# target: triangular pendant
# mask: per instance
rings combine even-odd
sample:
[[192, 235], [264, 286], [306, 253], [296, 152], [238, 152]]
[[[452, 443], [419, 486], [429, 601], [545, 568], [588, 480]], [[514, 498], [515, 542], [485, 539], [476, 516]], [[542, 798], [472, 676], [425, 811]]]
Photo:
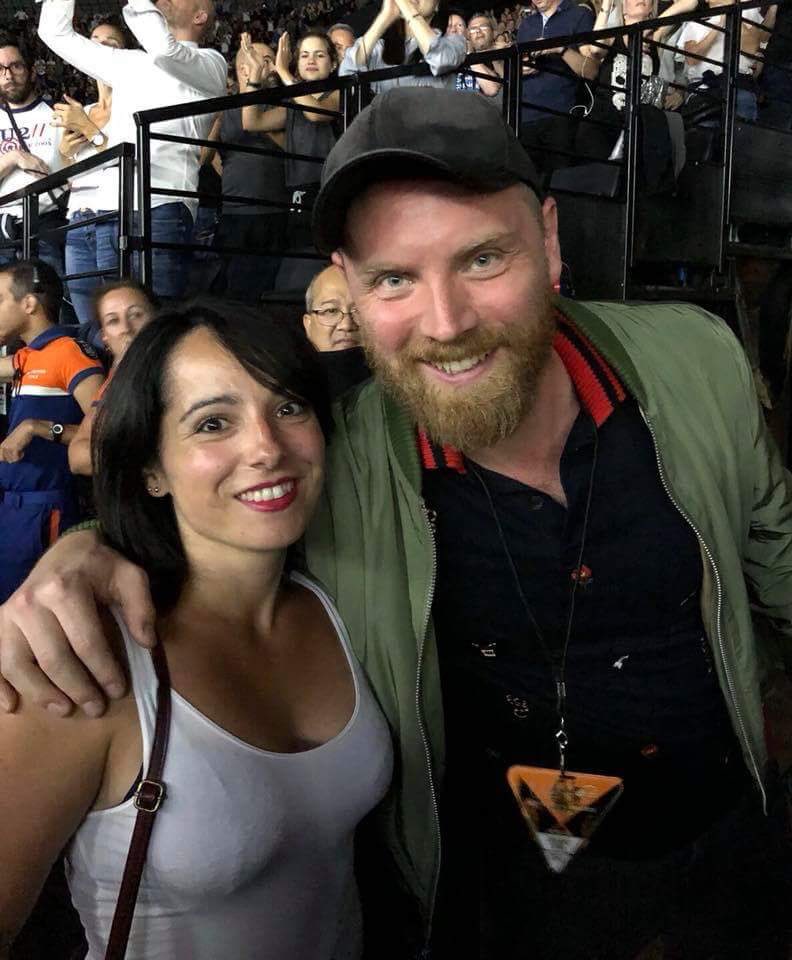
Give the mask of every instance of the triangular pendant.
[[507, 779], [525, 819], [549, 869], [557, 874], [563, 872], [574, 857], [587, 845], [590, 838], [623, 791], [622, 778], [577, 772], [562, 773], [557, 769], [514, 766], [508, 770]]

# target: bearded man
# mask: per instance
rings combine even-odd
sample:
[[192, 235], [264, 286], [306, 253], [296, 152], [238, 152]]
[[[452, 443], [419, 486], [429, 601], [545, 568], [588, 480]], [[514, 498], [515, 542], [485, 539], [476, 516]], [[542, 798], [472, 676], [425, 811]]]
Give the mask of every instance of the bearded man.
[[[57, 129], [52, 126], [53, 108], [37, 93], [31, 57], [19, 40], [6, 34], [0, 34], [0, 122], [2, 142], [0, 146], [0, 194], [9, 194], [26, 187], [60, 167], [61, 160], [58, 150], [59, 137]], [[53, 267], [60, 276], [63, 272], [62, 240], [53, 240], [48, 232], [66, 223], [57, 203], [66, 191], [61, 187], [54, 191], [47, 191], [39, 197], [40, 226], [46, 235], [39, 243], [39, 257]], [[22, 257], [22, 201], [0, 206], [0, 264], [9, 264]]]
[[[633, 958], [661, 935], [671, 955], [690, 958], [784, 957], [789, 867], [764, 740], [759, 661], [750, 604], [787, 644], [792, 633], [792, 485], [766, 432], [743, 351], [723, 323], [695, 307], [567, 302], [554, 294], [561, 268], [554, 201], [542, 198], [530, 159], [485, 100], [450, 91], [403, 88], [383, 93], [353, 123], [327, 159], [314, 217], [317, 243], [345, 273], [375, 380], [342, 399], [330, 450], [324, 503], [306, 538], [307, 565], [334, 595], [394, 733], [397, 774], [376, 826], [387, 859], [369, 842], [360, 844], [359, 885], [368, 910], [367, 947], [372, 957], [434, 957]], [[124, 685], [97, 625], [93, 600], [122, 603], [131, 632], [150, 645], [152, 610], [140, 573], [101, 544], [93, 531], [67, 535], [1, 613], [0, 666], [17, 691], [55, 709], [104, 709], [85, 668], [115, 697]], [[377, 898], [389, 877], [385, 862], [395, 867], [387, 899]], [[34, 665], [41, 662], [69, 700]]]

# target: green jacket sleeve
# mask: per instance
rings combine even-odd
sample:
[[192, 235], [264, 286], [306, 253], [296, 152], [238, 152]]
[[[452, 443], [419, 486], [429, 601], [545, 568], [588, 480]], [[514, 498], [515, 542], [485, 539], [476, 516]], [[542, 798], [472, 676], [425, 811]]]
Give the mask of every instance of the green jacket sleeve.
[[764, 623], [756, 623], [763, 633], [769, 632], [778, 643], [778, 651], [786, 664], [788, 673], [792, 670], [792, 477], [783, 464], [780, 453], [766, 426], [764, 415], [756, 396], [751, 373], [746, 362], [742, 370], [750, 404], [748, 408], [752, 446], [749, 452], [753, 476], [753, 502], [749, 532], [744, 551], [743, 567], [754, 616]]

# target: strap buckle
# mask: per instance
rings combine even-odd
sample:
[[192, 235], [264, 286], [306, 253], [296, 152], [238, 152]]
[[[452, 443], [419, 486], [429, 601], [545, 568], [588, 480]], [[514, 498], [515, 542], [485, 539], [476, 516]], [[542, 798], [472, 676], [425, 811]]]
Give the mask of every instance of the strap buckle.
[[134, 795], [134, 804], [137, 809], [149, 813], [153, 813], [157, 812], [165, 796], [166, 792], [164, 784], [158, 781], [143, 779], [139, 784]]

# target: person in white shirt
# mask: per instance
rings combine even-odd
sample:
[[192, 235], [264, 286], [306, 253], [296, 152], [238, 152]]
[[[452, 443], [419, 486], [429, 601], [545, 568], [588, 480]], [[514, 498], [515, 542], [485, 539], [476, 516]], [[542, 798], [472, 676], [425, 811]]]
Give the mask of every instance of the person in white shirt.
[[[39, 27], [39, 36], [57, 55], [89, 76], [113, 88], [112, 125], [107, 146], [136, 140], [135, 112], [222, 96], [226, 91], [227, 63], [219, 51], [198, 47], [214, 24], [214, 0], [130, 0], [123, 9], [124, 20], [143, 50], [122, 50], [96, 44], [76, 33], [73, 27], [75, 0], [44, 0]], [[151, 176], [153, 189], [197, 190], [200, 149], [194, 145], [153, 140], [151, 144]], [[190, 243], [198, 199], [156, 194], [152, 198], [152, 240], [156, 243]], [[183, 294], [188, 276], [189, 254], [177, 251], [153, 250], [153, 288], [160, 297], [176, 298]], [[96, 225], [97, 269], [113, 269], [117, 264], [118, 221], [113, 219]], [[212, 115], [163, 122], [154, 128], [157, 133], [206, 139], [211, 127]], [[117, 177], [113, 170], [106, 170], [104, 185], [99, 187], [95, 201], [98, 214], [118, 209]]]
[[[716, 92], [721, 90], [724, 56], [724, 33], [725, 15], [701, 23], [692, 21], [685, 24], [676, 44], [685, 50], [685, 62], [689, 94], [699, 90]], [[745, 120], [757, 120], [758, 112], [755, 80], [753, 70], [755, 61], [749, 57], [757, 53], [764, 35], [755, 25], [763, 23], [760, 9], [749, 9], [742, 12], [740, 47], [737, 82], [736, 115]], [[708, 5], [712, 8], [722, 7], [733, 0], [708, 0]], [[713, 106], [716, 112], [720, 112], [716, 102]]]
[[[100, 189], [104, 180], [104, 169], [98, 168], [71, 180], [67, 219], [74, 228], [67, 233], [65, 247], [65, 269], [68, 276], [68, 292], [76, 316], [83, 329], [80, 335], [95, 346], [102, 347], [99, 324], [95, 322], [93, 306], [94, 291], [104, 282], [102, 276], [84, 276], [98, 271], [95, 225], [91, 222], [81, 225], [85, 221], [93, 221]], [[64, 95], [63, 102], [55, 105], [53, 124], [64, 129], [59, 149], [64, 164], [80, 162], [106, 149], [109, 139], [112, 114], [112, 89], [99, 80], [97, 100], [84, 108], [68, 95]], [[100, 22], [91, 31], [90, 38], [93, 42], [116, 48], [124, 48], [126, 43], [125, 33], [120, 25], [112, 22]]]
[[[10, 194], [29, 185], [60, 166], [58, 131], [51, 126], [53, 110], [36, 91], [31, 60], [17, 39], [0, 33], [0, 187], [0, 195]], [[0, 206], [0, 266], [21, 258], [21, 249], [15, 245], [22, 237], [22, 201]], [[60, 190], [43, 193], [39, 200], [40, 226], [43, 232], [64, 223], [57, 203], [64, 191]], [[60, 276], [63, 272], [63, 254], [61, 245], [45, 237], [39, 243], [39, 257], [53, 267]]]

